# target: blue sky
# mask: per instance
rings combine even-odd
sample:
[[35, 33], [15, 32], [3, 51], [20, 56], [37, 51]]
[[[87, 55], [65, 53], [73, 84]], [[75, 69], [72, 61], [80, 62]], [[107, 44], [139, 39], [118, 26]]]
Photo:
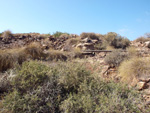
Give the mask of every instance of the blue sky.
[[66, 32], [71, 33], [79, 34], [83, 32], [93, 32], [102, 34], [106, 34], [108, 32], [115, 32], [132, 40], [136, 39], [137, 37], [141, 36], [150, 31], [150, 0], [0, 0], [0, 32], [10, 29], [14, 33], [27, 33], [31, 32], [48, 33], [52, 33], [56, 31]]

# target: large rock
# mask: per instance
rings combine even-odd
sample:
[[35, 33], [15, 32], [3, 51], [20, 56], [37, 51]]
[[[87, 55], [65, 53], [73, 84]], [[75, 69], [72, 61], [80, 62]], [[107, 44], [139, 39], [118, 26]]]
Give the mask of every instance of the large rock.
[[150, 41], [146, 41], [145, 44], [146, 47], [149, 47], [150, 45]]
[[82, 45], [86, 46], [90, 46], [94, 44], [92, 43], [85, 43]]
[[139, 90], [145, 89], [147, 85], [146, 86], [146, 82], [144, 82], [140, 81], [139, 83], [138, 81], [136, 88]]
[[143, 92], [146, 96], [150, 96], [150, 89], [144, 89]]
[[86, 43], [92, 41], [88, 38], [86, 38], [81, 41], [82, 43]]

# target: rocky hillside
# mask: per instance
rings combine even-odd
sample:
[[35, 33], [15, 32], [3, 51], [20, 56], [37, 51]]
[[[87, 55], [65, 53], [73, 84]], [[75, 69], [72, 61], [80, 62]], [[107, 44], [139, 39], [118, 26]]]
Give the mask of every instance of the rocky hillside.
[[[0, 37], [0, 95], [3, 97], [6, 92], [13, 91], [4, 98], [4, 111], [11, 110], [13, 111], [14, 109], [19, 110], [19, 108], [16, 106], [21, 102], [14, 99], [11, 100], [11, 95], [17, 95], [19, 100], [25, 101], [26, 105], [28, 105], [28, 101], [32, 103], [34, 101], [33, 105], [38, 106], [36, 107], [32, 106], [34, 111], [38, 110], [37, 108], [42, 106], [42, 111], [54, 110], [64, 112], [74, 110], [74, 112], [80, 111], [79, 106], [80, 103], [85, 104], [80, 101], [81, 97], [85, 102], [88, 98], [84, 99], [85, 95], [89, 97], [89, 102], [91, 105], [86, 105], [81, 109], [85, 111], [90, 107], [90, 111], [94, 112], [95, 110], [99, 109], [101, 104], [95, 100], [95, 95], [98, 100], [101, 100], [104, 96], [106, 100], [101, 102], [104, 107], [107, 102], [107, 109], [101, 108], [102, 109], [110, 112], [112, 109], [117, 113], [116, 109], [128, 111], [135, 112], [135, 108], [139, 112], [149, 112], [147, 108], [150, 104], [150, 43], [150, 39], [138, 39], [134, 41], [130, 41], [116, 33], [110, 32], [104, 35], [92, 33], [82, 33], [80, 36], [63, 33], [58, 32], [52, 35], [46, 34], [33, 33], [21, 34], [13, 34], [8, 31], [1, 34]], [[35, 81], [34, 82], [30, 75], [35, 75], [36, 82], [38, 87], [31, 88]], [[22, 112], [31, 110], [22, 105], [21, 107]], [[51, 88], [58, 93], [59, 98], [55, 98], [55, 97], [52, 91]], [[42, 100], [34, 100], [31, 96], [37, 96]], [[99, 97], [100, 93], [96, 92], [102, 89], [104, 94]], [[118, 86], [117, 84], [127, 84], [126, 90], [122, 85]], [[15, 108], [9, 106], [13, 103], [17, 103]], [[53, 99], [49, 98], [48, 93], [52, 94]], [[31, 87], [26, 87], [29, 85], [28, 82], [32, 82]], [[50, 106], [50, 109], [45, 109], [45, 106]], [[18, 72], [17, 73], [15, 69], [19, 67]], [[45, 97], [50, 99], [47, 101], [45, 101]], [[113, 100], [116, 104], [110, 104]], [[49, 105], [48, 101], [54, 103]], [[45, 92], [47, 93], [40, 93], [37, 91]], [[20, 93], [22, 93], [24, 97], [20, 96]], [[119, 103], [121, 101], [123, 104], [123, 106]], [[3, 106], [0, 101], [0, 107]], [[92, 107], [96, 105], [97, 109]], [[109, 99], [107, 95], [109, 91]], [[131, 109], [128, 105], [132, 105]], [[46, 76], [49, 81], [46, 81]], [[92, 86], [96, 89], [91, 89]], [[12, 89], [16, 87], [19, 89]], [[106, 82], [101, 82], [104, 80]], [[128, 95], [129, 91], [131, 93]], [[70, 95], [68, 97], [65, 95]], [[137, 96], [134, 98], [135, 94]], [[113, 84], [110, 83], [113, 81]], [[136, 101], [133, 100], [136, 98]], [[31, 70], [35, 70], [32, 72]], [[59, 104], [57, 105], [57, 101]], [[56, 78], [55, 73], [57, 76]]]

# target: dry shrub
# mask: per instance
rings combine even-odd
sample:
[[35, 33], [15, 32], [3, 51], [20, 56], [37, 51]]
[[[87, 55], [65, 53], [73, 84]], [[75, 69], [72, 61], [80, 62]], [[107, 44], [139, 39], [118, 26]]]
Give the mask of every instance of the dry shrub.
[[108, 45], [106, 46], [106, 50], [114, 50], [116, 49], [112, 46]]
[[134, 41], [138, 42], [145, 43], [143, 42], [150, 41], [150, 38], [140, 37], [138, 38]]
[[125, 50], [128, 52], [128, 57], [130, 58], [139, 56], [138, 55], [138, 53], [135, 47], [129, 47]]
[[122, 63], [119, 68], [118, 73], [119, 71], [119, 75], [121, 78], [121, 80], [132, 85], [135, 85], [138, 79], [141, 78], [147, 78], [149, 76], [150, 72], [150, 59], [148, 58], [149, 59], [141, 58], [135, 58], [137, 57], [130, 59], [123, 62]]
[[2, 37], [7, 38], [11, 38], [13, 35], [11, 31], [9, 30], [7, 30], [2, 33]]
[[13, 68], [16, 60], [14, 56], [10, 53], [6, 52], [1, 52], [0, 55], [0, 71], [2, 72], [7, 70], [8, 69]]
[[70, 37], [69, 34], [64, 34], [66, 33], [62, 34], [58, 37], [61, 38], [69, 38]]
[[9, 93], [7, 92], [11, 91], [12, 87], [11, 82], [12, 79], [15, 75], [14, 70], [10, 70], [4, 73], [0, 73], [0, 90], [1, 88], [0, 93], [0, 97], [1, 95], [1, 94], [5, 93]]
[[108, 32], [104, 37], [108, 44], [110, 45], [113, 40], [117, 37], [117, 34], [113, 32]]
[[126, 59], [127, 58], [127, 54], [122, 52], [123, 51], [117, 50], [115, 50], [109, 54], [105, 57], [105, 62], [111, 66], [114, 67], [112, 66], [118, 67], [122, 61]]
[[115, 48], [120, 48], [124, 49], [130, 45], [130, 41], [126, 38], [119, 36], [120, 37], [116, 37], [111, 43], [111, 47], [112, 46]]
[[40, 34], [40, 36], [39, 34], [37, 38], [41, 39], [45, 39], [49, 37], [51, 35], [49, 34]]
[[88, 38], [92, 39], [96, 39], [99, 40], [99, 36], [94, 33], [86, 33], [84, 32], [80, 34], [81, 39]]
[[66, 37], [66, 34], [69, 35], [69, 33], [62, 32], [56, 31], [57, 32], [53, 33], [53, 35], [55, 38], [59, 38], [62, 34], [65, 34]]
[[[94, 48], [100, 50], [106, 50], [104, 49], [109, 50], [113, 50], [108, 47], [110, 47], [107, 41], [103, 38], [102, 40], [101, 38], [101, 42], [99, 42], [95, 44], [94, 43]], [[112, 46], [111, 47], [112, 49]]]
[[17, 64], [23, 64], [21, 63], [27, 60], [27, 56], [24, 52], [24, 49], [22, 48], [18, 48], [16, 49], [4, 50], [6, 51], [2, 50], [0, 52], [0, 70], [1, 72], [6, 71], [6, 70], [14, 67], [16, 63]]
[[110, 32], [106, 34], [105, 37], [106, 42], [107, 40], [108, 45], [113, 46], [115, 48], [120, 48], [124, 49], [130, 45], [130, 41], [126, 38], [123, 37], [118, 34], [113, 32]]
[[18, 64], [22, 64], [23, 62], [27, 60], [27, 56], [25, 52], [24, 51], [25, 48], [24, 47], [22, 48], [16, 48], [7, 50], [8, 52], [9, 53], [13, 55], [15, 59]]
[[0, 90], [1, 88], [0, 93], [0, 97], [2, 93], [3, 95], [3, 93], [8, 91], [10, 88], [10, 81], [8, 77], [6, 76], [8, 75], [1, 75], [0, 82]]
[[68, 54], [69, 58], [73, 59], [74, 58], [84, 58], [85, 57], [82, 53], [81, 49], [79, 48], [72, 48], [74, 49], [70, 52], [68, 52]]
[[69, 39], [65, 42], [71, 45], [78, 44], [79, 43], [81, 39], [79, 38], [71, 38]]
[[64, 51], [72, 51], [73, 50], [75, 45], [77, 45], [80, 41], [82, 39], [78, 38], [72, 38], [68, 39], [65, 43], [65, 46], [63, 48]]
[[61, 51], [57, 50], [49, 50], [47, 53], [46, 61], [47, 60], [54, 61], [52, 60], [59, 61], [57, 60], [66, 61], [67, 59], [67, 57], [66, 52]]
[[45, 54], [44, 54], [42, 49], [39, 43], [34, 43], [36, 42], [32, 43], [25, 48], [25, 52], [28, 56], [29, 55], [30, 58], [34, 60], [37, 59], [39, 60], [45, 57]]

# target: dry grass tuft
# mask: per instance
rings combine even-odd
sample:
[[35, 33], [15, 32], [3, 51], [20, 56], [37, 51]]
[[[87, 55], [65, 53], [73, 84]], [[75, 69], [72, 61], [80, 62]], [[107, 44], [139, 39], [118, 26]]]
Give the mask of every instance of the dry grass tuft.
[[14, 64], [16, 60], [15, 57], [11, 54], [7, 52], [1, 51], [0, 56], [0, 70], [1, 72], [6, 71], [6, 70], [14, 67]]
[[66, 61], [67, 60], [67, 56], [66, 52], [55, 50], [50, 50], [47, 52], [47, 56], [46, 60], [54, 61], [52, 60], [56, 61], [61, 60], [62, 61]]
[[143, 42], [150, 41], [150, 38], [140, 37], [138, 38], [134, 41], [138, 42], [145, 43]]
[[70, 37], [69, 34], [64, 34], [66, 33], [62, 34], [58, 37], [61, 38], [69, 38]]
[[0, 50], [0, 70], [1, 72], [6, 71], [6, 70], [14, 67], [16, 63], [17, 64], [23, 64], [21, 63], [27, 60], [27, 56], [24, 52], [24, 48], [16, 48], [18, 49], [13, 49], [7, 50], [3, 51], [5, 50]]
[[94, 39], [98, 39], [99, 41], [99, 35], [98, 35], [94, 33], [86, 33], [84, 32], [80, 34], [81, 39], [88, 38]]
[[114, 50], [116, 49], [112, 46], [108, 45], [106, 46], [106, 50]]
[[83, 57], [82, 52], [80, 48], [74, 48], [69, 54], [71, 59], [76, 58], [84, 58], [84, 55]]
[[30, 58], [34, 60], [37, 59], [39, 60], [43, 58], [44, 56], [45, 58], [45, 54], [44, 54], [42, 49], [39, 43], [36, 43], [34, 42], [32, 43], [25, 48], [25, 52]]
[[123, 60], [127, 59], [127, 54], [122, 52], [119, 50], [115, 50], [113, 51], [106, 56], [104, 60], [105, 60], [106, 63], [113, 67], [116, 66], [114, 67], [118, 67]]
[[123, 81], [129, 84], [134, 85], [135, 85], [138, 79], [139, 78], [143, 78], [148, 77], [148, 76], [150, 73], [150, 59], [148, 58], [149, 59], [141, 58], [135, 58], [137, 57], [133, 58], [123, 62], [122, 63], [119, 68], [118, 73], [119, 71], [119, 76], [121, 77], [121, 81]]
[[9, 30], [7, 30], [2, 33], [2, 37], [7, 38], [11, 38], [12, 36], [12, 32]]
[[138, 53], [135, 47], [129, 47], [125, 50], [127, 50], [129, 58], [137, 57], [138, 55]]

